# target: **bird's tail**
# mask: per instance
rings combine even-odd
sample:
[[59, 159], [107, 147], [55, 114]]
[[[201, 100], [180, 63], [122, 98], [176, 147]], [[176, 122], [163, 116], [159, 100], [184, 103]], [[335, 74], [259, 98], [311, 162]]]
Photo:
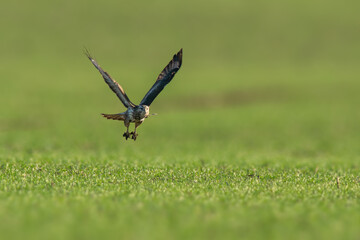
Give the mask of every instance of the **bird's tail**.
[[101, 114], [102, 116], [108, 119], [117, 120], [121, 120], [122, 122], [125, 118], [125, 114], [123, 113], [120, 113], [116, 114]]

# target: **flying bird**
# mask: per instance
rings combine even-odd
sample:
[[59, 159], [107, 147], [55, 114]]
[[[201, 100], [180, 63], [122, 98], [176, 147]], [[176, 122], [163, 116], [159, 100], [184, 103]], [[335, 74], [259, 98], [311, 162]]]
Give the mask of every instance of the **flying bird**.
[[[173, 78], [176, 73], [180, 68], [182, 64], [182, 48], [178, 53], [174, 55], [172, 59], [159, 75], [154, 84], [146, 94], [138, 106], [132, 103], [121, 86], [106, 72], [101, 68], [94, 58], [91, 57], [88, 51], [84, 52], [95, 67], [100, 73], [112, 91], [115, 93], [122, 103], [127, 109], [125, 112], [114, 114], [102, 114], [105, 118], [110, 119], [123, 121], [126, 128], [126, 132], [122, 135], [127, 140], [130, 136], [135, 141], [138, 135], [136, 132], [137, 128], [145, 119], [149, 117], [149, 108], [151, 104], [158, 95], [163, 89]], [[130, 123], [135, 123], [135, 127], [134, 131], [129, 133], [129, 129]]]

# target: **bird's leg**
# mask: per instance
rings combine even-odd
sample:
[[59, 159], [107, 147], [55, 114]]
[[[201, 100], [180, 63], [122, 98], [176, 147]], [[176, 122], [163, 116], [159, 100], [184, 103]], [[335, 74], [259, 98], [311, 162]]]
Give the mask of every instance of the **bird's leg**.
[[134, 132], [131, 132], [132, 136], [132, 139], [135, 141], [138, 135], [136, 132], [136, 128], [142, 123], [139, 123], [135, 122], [135, 127]]
[[123, 134], [123, 138], [124, 136], [126, 140], [130, 137], [129, 129], [129, 125], [131, 124], [127, 123], [124, 122], [125, 125], [127, 129], [127, 131]]

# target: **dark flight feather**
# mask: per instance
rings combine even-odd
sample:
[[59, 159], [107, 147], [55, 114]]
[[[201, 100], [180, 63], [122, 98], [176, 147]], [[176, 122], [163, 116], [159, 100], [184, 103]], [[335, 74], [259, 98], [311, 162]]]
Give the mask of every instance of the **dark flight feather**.
[[163, 70], [159, 75], [155, 83], [147, 93], [142, 100], [140, 104], [141, 105], [145, 105], [150, 106], [150, 105], [153, 101], [163, 89], [173, 78], [176, 73], [180, 68], [182, 63], [182, 48], [178, 53], [174, 55], [172, 60], [169, 63]]
[[116, 81], [111, 78], [109, 74], [102, 69], [98, 64], [90, 55], [88, 51], [85, 51], [86, 56], [87, 56], [92, 63], [98, 70], [101, 74], [105, 81], [113, 92], [116, 94], [121, 101], [125, 107], [135, 107], [136, 105], [131, 102], [126, 94], [120, 85]]

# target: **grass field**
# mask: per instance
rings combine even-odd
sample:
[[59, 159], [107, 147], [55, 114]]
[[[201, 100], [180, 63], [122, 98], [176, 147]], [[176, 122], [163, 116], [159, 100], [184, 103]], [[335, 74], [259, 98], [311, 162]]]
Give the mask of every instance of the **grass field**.
[[[0, 238], [9, 239], [219, 239], [360, 239], [360, 95], [360, 42], [358, 2], [312, 1], [177, 1], [105, 1], [101, 2], [45, 1], [37, 0], [28, 2], [22, 0], [3, 3], [0, 12], [0, 51]], [[89, 49], [100, 64], [122, 85], [133, 102], [138, 103], [162, 69], [180, 48], [184, 49], [183, 66], [174, 79], [152, 104], [150, 111], [159, 115], [147, 119], [140, 128], [137, 142], [125, 141], [122, 135], [125, 129], [122, 123], [103, 119], [99, 113], [116, 113], [125, 110], [116, 96], [111, 92], [83, 53], [85, 47]]]

